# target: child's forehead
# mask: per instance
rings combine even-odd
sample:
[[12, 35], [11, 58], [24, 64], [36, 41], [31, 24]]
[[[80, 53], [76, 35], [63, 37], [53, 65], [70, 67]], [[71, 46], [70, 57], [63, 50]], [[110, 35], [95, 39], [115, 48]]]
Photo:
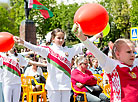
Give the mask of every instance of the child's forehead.
[[134, 49], [135, 47], [133, 43], [129, 42], [125, 43], [122, 43], [119, 48], [119, 49], [130, 48]]
[[57, 32], [56, 35], [66, 35], [62, 32]]

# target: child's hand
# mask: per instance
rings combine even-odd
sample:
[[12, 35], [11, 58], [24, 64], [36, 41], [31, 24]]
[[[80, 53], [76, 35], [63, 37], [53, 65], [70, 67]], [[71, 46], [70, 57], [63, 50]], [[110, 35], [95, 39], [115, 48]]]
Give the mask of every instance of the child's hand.
[[72, 31], [81, 41], [85, 41], [87, 38], [88, 37], [84, 35], [80, 26], [78, 23], [75, 23], [73, 26]]
[[103, 36], [103, 32], [101, 32], [93, 36], [97, 37], [96, 38], [96, 39], [104, 37]]
[[15, 42], [17, 43], [24, 44], [24, 41], [20, 38], [16, 36], [13, 37]]

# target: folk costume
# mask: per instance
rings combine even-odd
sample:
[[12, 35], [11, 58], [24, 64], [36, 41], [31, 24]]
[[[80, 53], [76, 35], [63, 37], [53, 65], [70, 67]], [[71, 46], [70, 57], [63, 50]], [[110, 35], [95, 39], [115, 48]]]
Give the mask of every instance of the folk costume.
[[83, 41], [84, 45], [89, 49], [98, 60], [100, 64], [100, 65], [105, 71], [108, 75], [109, 79], [109, 82], [111, 86], [111, 99], [110, 97], [111, 102], [137, 102], [138, 100], [138, 69], [138, 59], [135, 59], [135, 60], [132, 66], [127, 65], [123, 63], [121, 63], [117, 60], [112, 59], [110, 58], [106, 55], [100, 51], [99, 50], [92, 42], [87, 39], [88, 40]]
[[6, 54], [2, 53], [0, 53], [0, 57], [2, 60], [0, 62], [0, 66], [1, 64], [0, 68], [3, 70], [2, 75], [3, 75], [2, 78], [3, 78], [2, 83], [4, 97], [4, 101], [7, 102], [19, 102], [20, 97], [21, 85], [21, 79], [20, 66], [25, 66], [29, 63], [28, 62], [21, 54], [18, 54], [18, 56], [13, 55], [15, 54], [10, 54], [7, 56]]
[[[62, 102], [70, 102], [70, 98], [71, 82], [71, 77], [70, 79], [71, 73], [71, 61], [73, 57], [74, 56], [80, 53], [82, 53], [82, 49], [86, 47], [81, 43], [82, 44], [77, 44], [70, 47], [64, 46], [66, 47], [59, 46], [55, 44], [48, 46], [36, 46], [29, 43], [25, 41], [24, 42], [24, 46], [36, 52], [41, 56], [47, 59], [47, 67], [48, 75], [46, 84], [46, 88], [48, 91], [48, 98], [49, 98], [51, 102], [61, 102], [59, 99], [58, 101], [59, 97], [63, 96], [62, 97]], [[93, 41], [97, 38], [94, 37], [90, 39]], [[52, 99], [51, 97], [52, 95]]]

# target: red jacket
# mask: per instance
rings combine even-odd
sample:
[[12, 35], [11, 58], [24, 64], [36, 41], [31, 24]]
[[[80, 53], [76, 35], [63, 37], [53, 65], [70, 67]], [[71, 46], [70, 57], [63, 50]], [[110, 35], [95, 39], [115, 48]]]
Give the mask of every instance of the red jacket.
[[93, 75], [91, 71], [87, 70], [86, 70], [85, 74], [78, 70], [79, 69], [74, 69], [71, 74], [71, 80], [73, 88], [77, 91], [86, 92], [87, 92], [87, 89], [85, 87], [79, 88], [76, 86], [77, 81], [78, 82], [83, 84], [92, 86], [96, 84], [97, 84], [97, 80], [95, 80]]

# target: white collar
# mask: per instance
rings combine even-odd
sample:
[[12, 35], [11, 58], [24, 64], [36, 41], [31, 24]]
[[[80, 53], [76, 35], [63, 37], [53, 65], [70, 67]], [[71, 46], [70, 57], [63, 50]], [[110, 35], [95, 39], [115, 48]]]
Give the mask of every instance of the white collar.
[[55, 44], [54, 42], [53, 45], [54, 48], [63, 50], [63, 47]]

